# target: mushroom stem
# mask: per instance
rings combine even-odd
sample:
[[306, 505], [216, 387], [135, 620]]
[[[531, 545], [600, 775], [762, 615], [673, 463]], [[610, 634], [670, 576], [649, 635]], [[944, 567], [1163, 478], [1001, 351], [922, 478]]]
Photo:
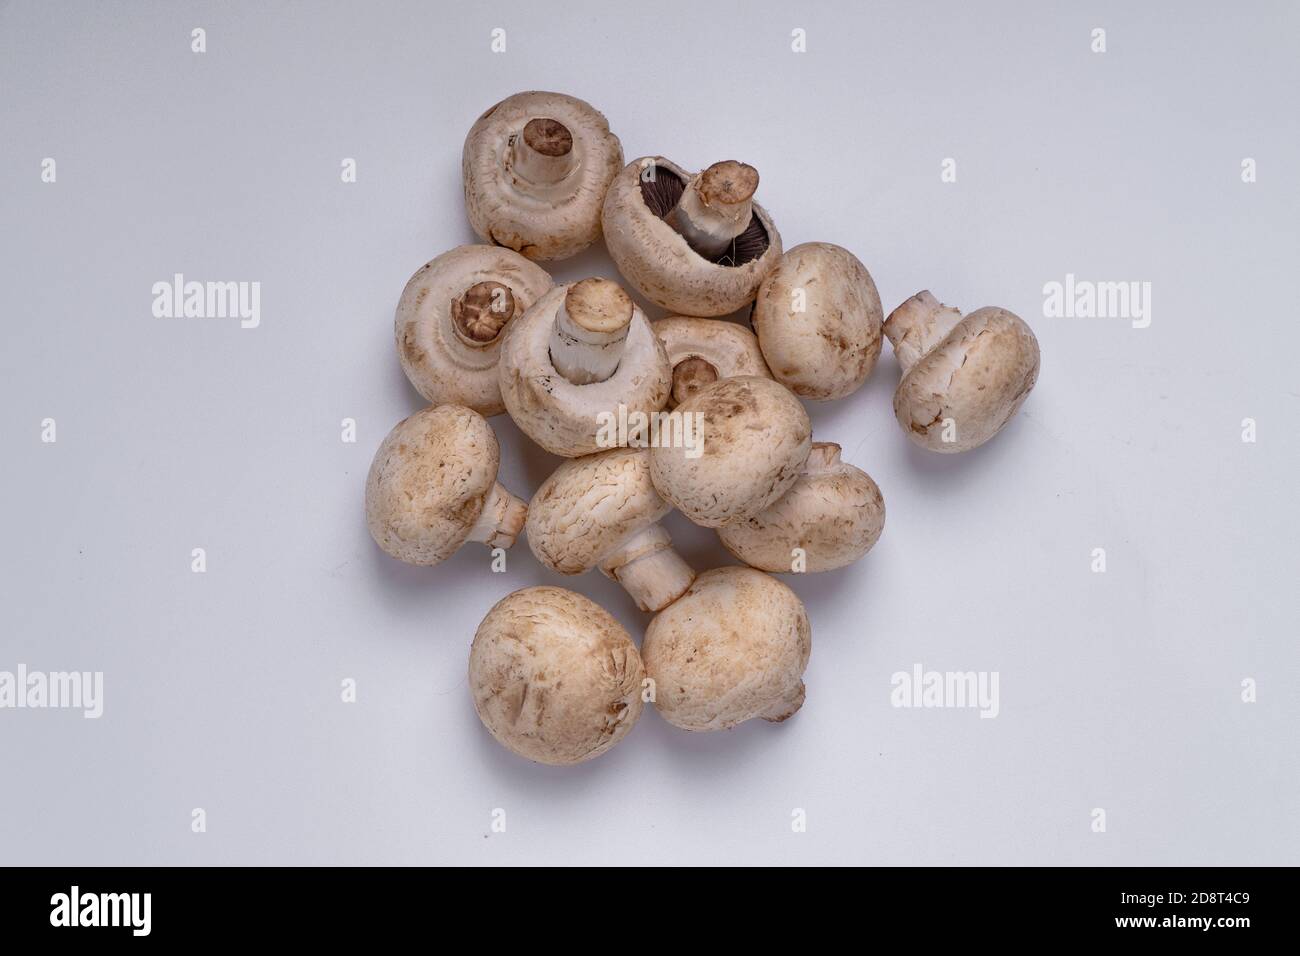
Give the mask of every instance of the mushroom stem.
[[813, 442], [810, 453], [802, 472], [805, 475], [818, 475], [837, 469], [841, 462], [841, 454], [842, 448], [837, 443], [825, 442]]
[[516, 304], [512, 291], [504, 284], [492, 281], [483, 281], [472, 286], [451, 303], [452, 324], [458, 338], [471, 348], [482, 348], [497, 339], [505, 325], [515, 314]]
[[673, 372], [672, 397], [674, 405], [680, 405], [702, 388], [716, 381], [719, 377], [717, 368], [702, 357], [694, 356], [683, 360], [675, 366]]
[[512, 151], [512, 163], [514, 171], [522, 178], [534, 184], [551, 185], [559, 182], [569, 175], [577, 166], [573, 137], [568, 128], [558, 121], [550, 118], [533, 118], [527, 123], [521, 133], [515, 136]]
[[599, 563], [600, 570], [623, 586], [642, 611], [656, 612], [672, 603], [688, 589], [695, 578], [695, 571], [672, 549], [669, 534], [657, 524], [641, 528]]
[[574, 385], [582, 385], [605, 381], [612, 376], [621, 359], [634, 307], [631, 299], [616, 283], [606, 279], [590, 278], [579, 282], [570, 287], [556, 315], [550, 339], [550, 359], [556, 370]]
[[759, 181], [758, 172], [753, 167], [734, 161], [724, 161], [710, 166], [689, 182], [667, 220], [701, 256], [712, 257], [724, 252], [736, 237], [746, 230], [752, 215], [752, 198]]
[[782, 722], [788, 719], [801, 708], [805, 700], [806, 690], [803, 682], [799, 681], [785, 696], [759, 715], [762, 719], [772, 722]]
[[524, 525], [527, 515], [527, 503], [512, 494], [498, 482], [494, 484], [486, 499], [479, 517], [466, 540], [482, 542], [491, 548], [510, 548]]
[[894, 349], [903, 374], [941, 342], [963, 318], [960, 310], [943, 305], [926, 289], [911, 297], [895, 309], [884, 323], [884, 331]]

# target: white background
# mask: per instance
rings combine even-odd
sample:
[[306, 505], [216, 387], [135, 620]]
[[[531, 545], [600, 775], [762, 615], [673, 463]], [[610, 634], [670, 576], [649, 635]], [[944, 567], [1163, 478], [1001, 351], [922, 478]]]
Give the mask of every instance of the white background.
[[[1300, 15], [1293, 4], [792, 4], [660, 1], [652, 4], [0, 3], [0, 216], [2, 222], [0, 669], [104, 671], [105, 711], [97, 722], [70, 711], [0, 710], [0, 863], [1177, 863], [1298, 863], [1298, 701], [1296, 259]], [[563, 582], [607, 606], [639, 640], [648, 618], [601, 575], [565, 580], [539, 567], [522, 540], [499, 575], [476, 546], [436, 569], [407, 568], [380, 553], [366, 533], [361, 499], [370, 457], [390, 426], [420, 406], [394, 355], [391, 314], [407, 277], [427, 259], [471, 239], [460, 195], [460, 145], [475, 117], [506, 94], [535, 87], [581, 95], [606, 113], [629, 158], [659, 152], [692, 169], [729, 157], [751, 162], [787, 247], [814, 239], [846, 245], [871, 269], [887, 311], [923, 287], [957, 307], [1006, 306], [1033, 325], [1044, 353], [1039, 384], [1013, 424], [980, 451], [948, 458], [912, 448], [891, 416], [897, 366], [888, 347], [867, 385], [846, 401], [811, 407], [816, 433], [879, 481], [889, 513], [880, 545], [850, 569], [788, 580], [808, 605], [814, 637], [806, 707], [790, 722], [699, 736], [675, 730], [651, 710], [609, 755], [572, 769], [533, 766], [497, 746], [476, 720], [465, 678], [469, 642], [484, 612], [511, 589]], [[913, 667], [999, 672], [1001, 714], [891, 708], [890, 676]], [[178, 272], [193, 280], [260, 281], [263, 323], [151, 317], [151, 285]], [[1065, 277], [1152, 283], [1152, 320], [1043, 318], [1042, 286]], [[526, 498], [555, 465], [501, 416], [502, 482]], [[731, 562], [711, 532], [668, 519], [680, 551], [700, 569]], [[600, 248], [557, 266], [559, 280], [617, 274]], [[207, 549], [207, 574], [190, 573], [192, 548]], [[359, 182], [339, 181], [344, 157], [358, 160]], [[343, 418], [358, 420], [357, 444], [339, 441]], [[43, 418], [57, 419], [57, 444], [39, 441]], [[42, 158], [57, 159], [57, 183], [40, 182]], [[1241, 182], [1242, 158], [1258, 161], [1258, 183]], [[507, 53], [489, 52], [494, 27], [507, 30]], [[944, 157], [957, 160], [958, 182], [939, 181]], [[342, 679], [357, 680], [358, 702], [340, 702]], [[507, 811], [507, 832], [489, 833], [493, 808]], [[792, 29], [807, 30], [807, 53], [790, 51]], [[207, 833], [190, 832], [194, 807], [207, 811]], [[191, 53], [191, 29], [202, 26], [208, 52]], [[1107, 53], [1091, 52], [1093, 28], [1107, 30]], [[1241, 442], [1246, 417], [1258, 420], [1258, 442]], [[1108, 572], [1089, 570], [1096, 547], [1106, 548]], [[1107, 832], [1092, 833], [1092, 809], [1106, 809]], [[1245, 678], [1257, 680], [1258, 702], [1240, 700]], [[791, 832], [795, 807], [807, 811], [807, 833]]]

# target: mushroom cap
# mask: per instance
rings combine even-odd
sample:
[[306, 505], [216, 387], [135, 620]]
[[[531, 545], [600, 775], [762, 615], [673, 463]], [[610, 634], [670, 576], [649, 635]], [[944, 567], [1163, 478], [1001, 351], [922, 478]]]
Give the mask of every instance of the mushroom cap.
[[[675, 371], [681, 363], [694, 359], [701, 359], [713, 368], [718, 379], [742, 376], [772, 377], [764, 359], [756, 335], [737, 323], [714, 319], [683, 316], [669, 316], [653, 323], [654, 331], [664, 344], [670, 365]], [[670, 396], [669, 407], [676, 404]]]
[[[602, 219], [606, 245], [621, 274], [645, 297], [669, 311], [692, 316], [720, 316], [736, 311], [753, 300], [763, 279], [781, 258], [781, 238], [769, 215], [758, 203], [752, 203], [751, 235], [747, 233], [718, 262], [704, 258], [664, 219], [692, 175], [662, 156], [640, 158], [627, 165], [614, 179], [605, 198]], [[655, 167], [655, 183], [642, 183], [642, 168]], [[729, 265], [735, 257], [744, 261]]]
[[[510, 248], [533, 260], [563, 259], [578, 253], [601, 237], [601, 206], [610, 182], [623, 164], [622, 148], [604, 116], [587, 102], [561, 93], [533, 91], [513, 94], [486, 111], [473, 125], [464, 144], [462, 167], [467, 214], [474, 231], [486, 242]], [[542, 118], [559, 121], [571, 135], [576, 166], [560, 184], [540, 190], [532, 189], [513, 170], [512, 147], [530, 120]]]
[[366, 485], [366, 512], [368, 528], [376, 543], [389, 555], [414, 565], [435, 565], [454, 554], [470, 534], [494, 485], [499, 463], [499, 445], [489, 423], [474, 410], [452, 404], [424, 408], [398, 423], [385, 438], [373, 458]]
[[[1039, 345], [1030, 327], [1012, 312], [996, 307], [985, 307], [968, 314], [934, 347], [917, 360], [902, 378], [893, 400], [896, 417], [910, 439], [923, 448], [952, 454], [975, 448], [995, 436], [1015, 414], [1036, 382], [1040, 363]], [[955, 423], [956, 441], [942, 441], [947, 418]]]
[[557, 572], [570, 575], [586, 572], [640, 529], [656, 523], [672, 509], [656, 491], [650, 479], [649, 454], [646, 449], [618, 448], [564, 462], [542, 484], [530, 503], [526, 529], [529, 546], [540, 563]]
[[807, 573], [837, 569], [858, 560], [872, 548], [882, 532], [886, 508], [878, 485], [864, 471], [839, 459], [840, 447], [834, 443], [814, 443], [807, 466], [788, 492], [765, 511], [717, 531], [722, 544], [736, 557], [755, 568], [774, 573], [790, 573], [793, 569], [793, 549], [802, 548]]
[[724, 567], [700, 574], [685, 594], [651, 620], [642, 643], [642, 656], [647, 674], [654, 682], [655, 706], [668, 723], [690, 731], [724, 730], [757, 716], [773, 722], [785, 720], [801, 706], [805, 692], [801, 678], [810, 657], [811, 631], [804, 605], [789, 586], [752, 568]]
[[756, 515], [780, 498], [798, 478], [811, 449], [811, 422], [801, 403], [784, 387], [769, 378], [742, 376], [717, 381], [699, 391], [675, 409], [674, 414], [702, 416], [702, 452], [692, 459], [685, 448], [655, 446], [650, 451], [651, 478], [660, 495], [693, 522], [706, 527], [718, 527]]
[[853, 254], [837, 245], [815, 242], [798, 245], [787, 252], [761, 285], [751, 317], [762, 351], [775, 379], [802, 398], [823, 402], [848, 396], [865, 382], [881, 353], [883, 314], [879, 296], [869, 272]]
[[480, 344], [472, 344], [457, 332], [454, 316], [455, 304], [473, 287], [492, 282], [507, 288], [514, 301], [510, 315], [492, 316], [490, 303], [483, 303], [485, 315], [504, 324], [521, 314], [553, 285], [550, 276], [540, 267], [509, 249], [483, 245], [463, 245], [443, 254], [424, 265], [409, 280], [398, 303], [395, 320], [395, 337], [399, 359], [408, 379], [424, 399], [432, 404], [460, 404], [488, 417], [504, 411], [497, 368], [502, 336], [501, 332]]
[[545, 764], [572, 765], [599, 756], [620, 741], [632, 729], [642, 710], [643, 663], [627, 631], [608, 612], [584, 596], [563, 588], [540, 586], [515, 591], [493, 606], [477, 629], [469, 656], [469, 682], [477, 715], [496, 740], [517, 755]]
[[550, 341], [557, 311], [563, 304], [570, 285], [556, 285], [527, 311], [507, 326], [499, 365], [500, 387], [505, 406], [520, 429], [547, 451], [565, 457], [576, 457], [604, 450], [598, 437], [602, 429], [601, 413], [612, 415], [617, 422], [621, 404], [629, 415], [637, 411], [648, 415], [663, 408], [671, 388], [671, 369], [663, 346], [640, 308], [634, 309], [618, 367], [608, 380], [581, 385], [573, 384], [555, 369], [550, 356]]

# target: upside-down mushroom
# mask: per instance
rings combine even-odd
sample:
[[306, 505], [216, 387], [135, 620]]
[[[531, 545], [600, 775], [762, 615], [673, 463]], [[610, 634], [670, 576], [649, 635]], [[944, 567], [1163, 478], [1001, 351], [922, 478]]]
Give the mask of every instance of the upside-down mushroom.
[[615, 177], [606, 196], [602, 216], [606, 245], [621, 274], [644, 296], [667, 310], [685, 315], [707, 317], [729, 314], [752, 302], [761, 282], [781, 258], [781, 239], [769, 214], [751, 199], [759, 183], [756, 169], [734, 161], [719, 162], [698, 174], [690, 174], [666, 158], [657, 156], [634, 160]]
[[714, 319], [679, 316], [670, 316], [653, 323], [654, 331], [664, 344], [673, 373], [673, 384], [669, 407], [679, 405], [701, 389], [720, 379], [742, 376], [771, 377], [754, 333], [736, 323]]
[[600, 452], [609, 417], [649, 414], [663, 408], [669, 396], [672, 374], [665, 351], [644, 314], [616, 282], [595, 278], [556, 287], [508, 326], [499, 365], [501, 394], [509, 414], [522, 431], [548, 451], [568, 458]]
[[462, 170], [467, 213], [474, 231], [486, 242], [510, 248], [533, 260], [563, 259], [575, 255], [600, 237], [602, 203], [610, 183], [623, 164], [622, 146], [602, 114], [585, 101], [559, 93], [533, 91], [514, 94], [492, 107], [475, 122], [464, 143]]
[[504, 328], [552, 287], [551, 277], [540, 267], [509, 249], [483, 245], [465, 245], [438, 256], [415, 273], [406, 285], [396, 310], [395, 335], [399, 359], [408, 379], [425, 400], [433, 404], [459, 404], [488, 417], [502, 413], [505, 407], [501, 398], [497, 367]]

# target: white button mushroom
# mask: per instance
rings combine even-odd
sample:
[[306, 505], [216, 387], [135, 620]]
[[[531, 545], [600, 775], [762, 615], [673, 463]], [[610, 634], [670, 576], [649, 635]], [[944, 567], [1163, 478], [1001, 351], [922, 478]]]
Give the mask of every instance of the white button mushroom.
[[655, 707], [666, 720], [680, 728], [693, 731], [723, 730], [755, 717], [777, 722], [786, 720], [801, 707], [806, 693], [802, 679], [811, 650], [811, 631], [805, 608], [796, 594], [780, 581], [751, 568], [725, 567], [702, 573], [683, 597], [659, 613], [649, 624], [641, 649], [647, 675], [653, 682]]
[[1036, 382], [1040, 360], [1039, 346], [1031, 329], [1018, 317], [1002, 308], [983, 307], [962, 318], [959, 310], [941, 305], [929, 291], [922, 291], [899, 306], [888, 318], [883, 328], [894, 349], [903, 373], [893, 401], [897, 420], [913, 443], [938, 452], [952, 453], [973, 449], [995, 436], [1015, 414]]
[[839, 568], [858, 560], [874, 546], [884, 526], [885, 508], [880, 489], [867, 473], [840, 459], [840, 445], [816, 441], [799, 478], [785, 495], [763, 512], [717, 530], [721, 542], [731, 553], [753, 567], [770, 572], [818, 572]]
[[482, 245], [464, 245], [437, 257], [418, 270], [406, 285], [396, 310], [395, 335], [399, 358], [408, 379], [425, 400], [433, 404], [459, 404], [489, 417], [504, 412], [497, 369], [503, 328], [551, 288], [551, 277], [540, 267], [509, 249]]
[[562, 259], [576, 254], [599, 239], [601, 208], [608, 186], [624, 162], [621, 145], [602, 114], [582, 100], [559, 93], [525, 92], [512, 95], [485, 112], [469, 131], [463, 150], [463, 178], [467, 212], [473, 229], [484, 241], [510, 248], [533, 260]]
[[482, 416], [470, 409], [450, 404], [422, 409], [396, 425], [381, 444], [370, 467], [366, 488], [366, 512], [368, 528], [376, 543], [389, 555], [412, 565], [434, 565], [453, 555], [466, 541], [479, 541], [490, 547], [510, 548], [526, 520], [526, 504], [496, 482], [500, 449], [491, 427]]
[[546, 450], [565, 457], [576, 457], [602, 451], [602, 433], [609, 434], [609, 421], [636, 414], [648, 415], [663, 408], [671, 389], [671, 371], [665, 351], [646, 317], [616, 282], [594, 278], [554, 288], [507, 327], [499, 368], [501, 393], [507, 409], [518, 427]]
[[562, 574], [581, 574], [595, 567], [623, 585], [642, 611], [657, 611], [678, 598], [694, 580], [694, 572], [672, 548], [668, 533], [657, 523], [672, 509], [655, 490], [650, 478], [648, 450], [640, 449], [617, 449], [564, 462], [542, 485], [530, 502], [526, 530], [529, 545], [539, 562]]
[[668, 310], [692, 316], [718, 316], [734, 312], [752, 301], [761, 282], [781, 258], [781, 239], [769, 215], [751, 198], [758, 184], [758, 174], [752, 167], [732, 161], [717, 163], [695, 176], [663, 157], [644, 157], [626, 166], [615, 178], [606, 197], [602, 217], [606, 245], [621, 274], [647, 298]]
[[744, 376], [772, 377], [765, 362], [757, 339], [753, 333], [737, 323], [713, 319], [678, 316], [671, 316], [652, 323], [654, 330], [665, 346], [673, 372], [673, 384], [669, 407], [678, 405], [700, 389], [721, 378]]
[[572, 765], [601, 755], [623, 739], [640, 716], [645, 672], [640, 656], [628, 633], [608, 612], [582, 595], [557, 587], [529, 587], [508, 595], [490, 610], [475, 633], [469, 660], [469, 683], [478, 716], [497, 741], [517, 755], [545, 764]]
[[697, 525], [718, 527], [759, 514], [782, 496], [798, 478], [811, 450], [811, 423], [802, 405], [787, 389], [770, 379], [750, 375], [720, 380], [700, 390], [676, 408], [674, 414], [702, 416], [702, 448], [690, 449], [662, 445], [651, 448], [651, 477], [659, 494]]
[[804, 243], [788, 251], [760, 287], [751, 317], [764, 357], [775, 378], [801, 398], [823, 401], [846, 397], [866, 382], [882, 349], [882, 308], [874, 282], [863, 264], [847, 250], [829, 243]]

